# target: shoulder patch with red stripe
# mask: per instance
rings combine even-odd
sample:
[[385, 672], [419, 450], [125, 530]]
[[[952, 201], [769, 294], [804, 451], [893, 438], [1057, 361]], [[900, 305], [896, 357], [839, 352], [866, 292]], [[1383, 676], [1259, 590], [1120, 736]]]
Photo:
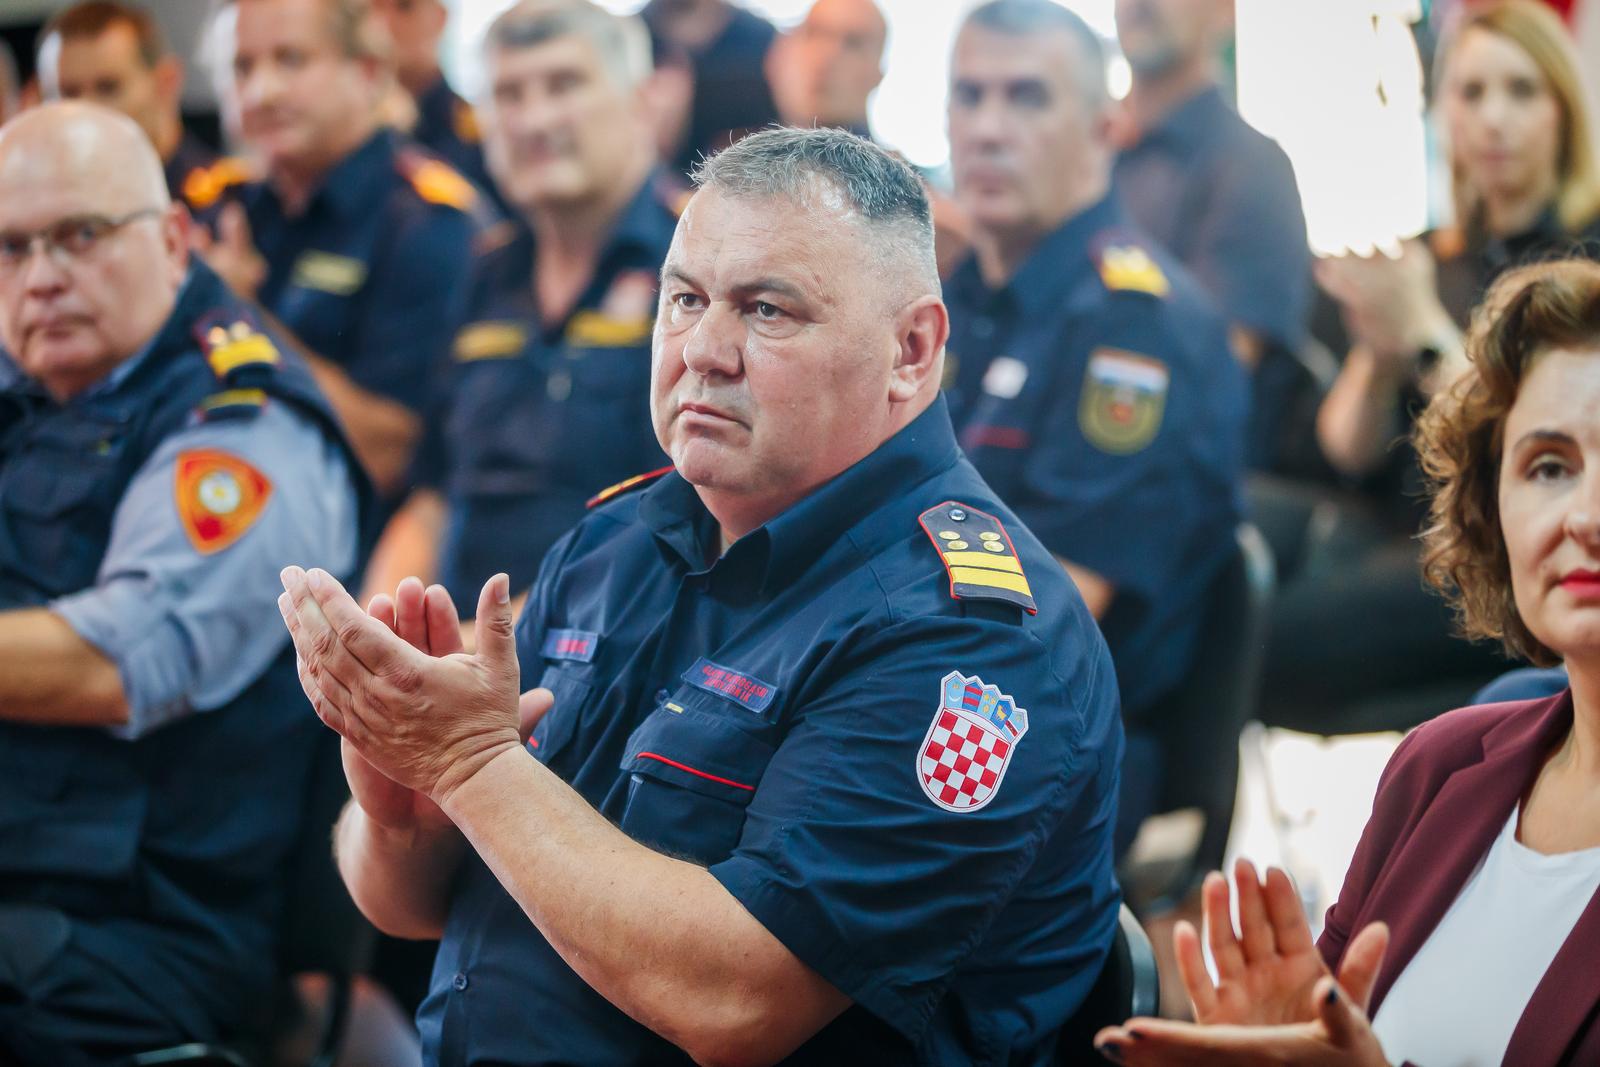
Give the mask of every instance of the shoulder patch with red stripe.
[[592, 509], [650, 482], [673, 471], [670, 465], [656, 470], [631, 477], [602, 490], [586, 502], [586, 508]]
[[1031, 615], [1038, 610], [1011, 539], [996, 517], [956, 501], [947, 501], [922, 512], [919, 523], [939, 553], [950, 579], [950, 594], [954, 599], [997, 600], [1018, 606]]

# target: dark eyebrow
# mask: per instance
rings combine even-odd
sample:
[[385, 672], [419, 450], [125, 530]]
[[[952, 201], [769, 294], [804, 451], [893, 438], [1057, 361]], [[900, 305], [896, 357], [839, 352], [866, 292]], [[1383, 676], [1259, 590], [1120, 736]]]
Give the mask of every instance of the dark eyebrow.
[[1519, 450], [1531, 442], [1537, 443], [1571, 445], [1575, 439], [1569, 434], [1561, 431], [1551, 430], [1534, 430], [1524, 435], [1515, 443], [1514, 450]]
[[773, 277], [763, 277], [735, 286], [735, 292], [741, 295], [749, 295], [760, 292], [767, 292], [786, 297], [793, 300], [804, 301], [808, 299], [807, 294], [795, 285]]
[[660, 277], [661, 284], [658, 288], [665, 289], [668, 280], [677, 281], [697, 289], [701, 288], [697, 282], [685, 273], [682, 269], [671, 263], [667, 263], [663, 265]]

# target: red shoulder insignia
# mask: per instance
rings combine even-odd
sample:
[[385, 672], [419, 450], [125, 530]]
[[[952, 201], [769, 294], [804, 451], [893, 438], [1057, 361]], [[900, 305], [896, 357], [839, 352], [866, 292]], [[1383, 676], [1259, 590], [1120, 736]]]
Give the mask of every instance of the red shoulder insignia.
[[252, 527], [264, 509], [273, 489], [271, 481], [253, 466], [237, 456], [217, 449], [188, 450], [179, 455], [176, 468], [175, 500], [181, 524], [191, 543], [198, 552], [209, 555], [232, 545]]
[[1037, 614], [1038, 610], [1010, 537], [996, 517], [955, 501], [947, 501], [922, 512], [919, 523], [937, 550], [949, 576], [951, 596], [956, 599], [980, 599], [1004, 601], [1020, 607], [1030, 614]]
[[586, 508], [593, 509], [623, 494], [673, 471], [670, 465], [656, 470], [631, 477], [602, 490], [586, 502]]

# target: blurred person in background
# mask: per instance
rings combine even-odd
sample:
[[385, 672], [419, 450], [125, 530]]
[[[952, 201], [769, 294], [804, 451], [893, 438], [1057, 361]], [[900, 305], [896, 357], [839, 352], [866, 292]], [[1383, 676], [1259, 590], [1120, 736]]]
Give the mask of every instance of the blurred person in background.
[[1199, 1025], [1136, 1018], [1096, 1038], [1113, 1061], [1130, 1065], [1378, 1067], [1411, 1062], [1437, 1067], [1546, 1067], [1600, 1063], [1600, 989], [1593, 977], [1600, 947], [1600, 538], [1600, 264], [1571, 260], [1516, 268], [1493, 287], [1467, 341], [1471, 364], [1455, 385], [1436, 395], [1416, 428], [1421, 462], [1435, 484], [1423, 553], [1428, 581], [1451, 599], [1466, 634], [1503, 643], [1509, 654], [1544, 665], [1565, 660], [1571, 688], [1542, 699], [1459, 709], [1430, 720], [1408, 736], [1390, 759], [1340, 894], [1315, 945], [1288, 876], [1271, 870], [1263, 886], [1247, 862], [1236, 867], [1239, 931], [1234, 933], [1226, 881], [1214, 873], [1205, 883], [1206, 924], [1218, 979], [1209, 977], [1194, 927], [1180, 928], [1177, 948]]
[[685, 56], [693, 81], [692, 98], [682, 135], [667, 158], [675, 169], [686, 176], [696, 161], [719, 150], [746, 133], [778, 122], [778, 113], [764, 73], [765, 59], [778, 33], [772, 24], [729, 0], [650, 0], [640, 12], [653, 37], [661, 38], [668, 54]]
[[387, 530], [369, 571], [369, 589], [389, 592], [408, 574], [441, 582], [456, 603], [469, 606], [488, 577], [506, 571], [518, 595], [532, 582], [547, 549], [583, 516], [586, 501], [605, 486], [668, 465], [648, 422], [650, 347], [660, 266], [672, 239], [682, 190], [656, 170], [648, 98], [651, 70], [649, 35], [638, 18], [615, 16], [584, 0], [526, 0], [499, 16], [485, 38], [484, 65], [489, 85], [483, 111], [490, 168], [520, 223], [509, 240], [476, 256], [465, 320], [454, 336], [450, 390], [433, 416], [419, 466], [421, 484]]
[[184, 129], [179, 106], [185, 74], [182, 62], [170, 49], [154, 16], [146, 7], [120, 0], [90, 0], [62, 9], [45, 24], [38, 38], [36, 66], [44, 99], [82, 99], [98, 103], [128, 115], [145, 131], [162, 159], [169, 192], [176, 199], [188, 201], [191, 190], [204, 187], [206, 169], [216, 162], [217, 152]]
[[359, 470], [308, 371], [187, 247], [188, 212], [169, 200], [158, 155], [135, 122], [98, 104], [61, 101], [26, 113], [0, 129], [0, 629], [0, 1063], [10, 1067], [124, 1066], [129, 1055], [179, 1043], [253, 1036], [271, 1000], [287, 859], [298, 836], [321, 727], [295, 684], [293, 653], [269, 620], [276, 569], [309, 553], [350, 574], [358, 560]]
[[214, 232], [200, 231], [202, 254], [239, 294], [260, 303], [304, 352], [388, 508], [403, 498], [414, 450], [463, 304], [480, 197], [465, 177], [381, 124], [379, 108], [393, 80], [384, 37], [363, 0], [225, 0], [220, 25], [228, 35], [219, 50], [232, 75], [229, 90], [242, 134], [265, 174], [258, 180], [244, 180], [247, 172], [233, 159], [218, 163], [205, 216]]
[[1104, 60], [1099, 39], [1077, 16], [1049, 0], [992, 0], [966, 16], [953, 53], [948, 117], [956, 195], [972, 222], [974, 251], [945, 286], [951, 321], [945, 390], [960, 439], [976, 468], [1066, 568], [1106, 636], [1117, 671], [1128, 738], [1118, 832], [1119, 848], [1125, 848], [1154, 803], [1160, 779], [1159, 706], [1190, 668], [1210, 580], [1234, 549], [1247, 405], [1243, 370], [1230, 352], [1225, 324], [1202, 289], [1173, 259], [1131, 225], [1111, 191]]
[[21, 111], [23, 103], [22, 90], [19, 73], [14, 56], [5, 41], [0, 41], [0, 125]]
[[411, 138], [471, 180], [480, 190], [493, 194], [493, 185], [484, 161], [481, 133], [473, 106], [453, 91], [438, 63], [440, 46], [451, 13], [442, 0], [373, 0], [373, 10], [383, 19], [392, 41], [397, 81], [415, 103], [416, 120], [408, 132]]
[[1233, 0], [1116, 0], [1117, 35], [1132, 72], [1132, 86], [1121, 108], [1114, 185], [1131, 218], [1183, 264], [1215, 299], [1227, 319], [1234, 351], [1252, 377], [1252, 420], [1246, 455], [1252, 468], [1270, 469], [1283, 449], [1282, 434], [1300, 429], [1280, 422], [1288, 400], [1304, 379], [1296, 362], [1311, 298], [1311, 264], [1300, 197], [1291, 163], [1280, 147], [1246, 123], [1226, 100], [1218, 83], [1221, 49], [1232, 31]]
[[1273, 723], [1314, 731], [1340, 732], [1408, 727], [1442, 700], [1458, 702], [1507, 666], [1495, 650], [1455, 639], [1444, 605], [1420, 586], [1415, 538], [1420, 519], [1421, 478], [1412, 451], [1401, 443], [1417, 409], [1464, 370], [1460, 333], [1489, 282], [1509, 266], [1560, 255], [1600, 253], [1600, 181], [1577, 57], [1559, 17], [1534, 0], [1507, 0], [1467, 9], [1438, 49], [1435, 92], [1448, 137], [1456, 223], [1405, 245], [1398, 256], [1346, 256], [1321, 260], [1316, 276], [1338, 310], [1322, 328], [1335, 348], [1348, 354], [1317, 416], [1316, 435], [1326, 459], [1353, 493], [1316, 503], [1302, 525], [1304, 545], [1284, 555], [1266, 667], [1264, 712]]
[[816, 0], [800, 24], [779, 36], [766, 56], [765, 69], [781, 123], [795, 127], [830, 126], [842, 128], [871, 139], [867, 108], [871, 96], [883, 79], [883, 55], [887, 41], [887, 23], [874, 0]]

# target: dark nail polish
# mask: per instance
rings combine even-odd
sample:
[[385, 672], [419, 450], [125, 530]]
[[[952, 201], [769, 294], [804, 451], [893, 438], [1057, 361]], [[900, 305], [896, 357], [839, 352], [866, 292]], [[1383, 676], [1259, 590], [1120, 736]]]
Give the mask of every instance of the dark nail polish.
[[1142, 1040], [1144, 1036], [1141, 1032], [1134, 1030], [1129, 1030], [1128, 1033], [1130, 1037], [1136, 1041]]
[[1106, 1059], [1111, 1062], [1119, 1064], [1123, 1063], [1123, 1056], [1120, 1047], [1112, 1044], [1097, 1046], [1097, 1051]]
[[1337, 986], [1330, 988], [1330, 989], [1325, 999], [1326, 1004], [1330, 1005], [1330, 1006], [1336, 1003], [1338, 999], [1338, 991]]

